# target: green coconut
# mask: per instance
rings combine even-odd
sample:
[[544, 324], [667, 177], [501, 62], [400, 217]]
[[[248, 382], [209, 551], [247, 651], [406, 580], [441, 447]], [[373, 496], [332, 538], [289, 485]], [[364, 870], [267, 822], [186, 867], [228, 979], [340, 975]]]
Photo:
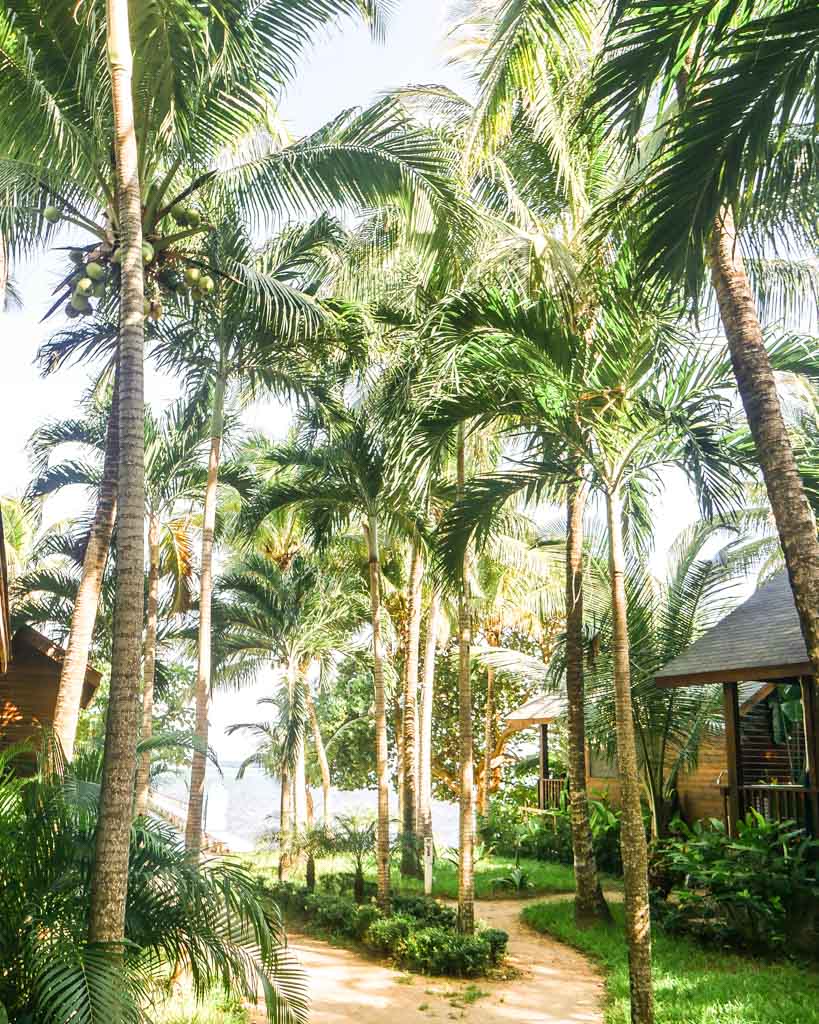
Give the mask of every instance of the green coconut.
[[105, 275], [105, 269], [100, 263], [93, 261], [87, 264], [85, 268], [86, 275], [94, 281], [100, 281]]
[[143, 315], [146, 317], [150, 315], [151, 309], [151, 303], [149, 299], [145, 298], [143, 300]]
[[111, 255], [111, 264], [121, 264], [122, 258], [122, 252], [121, 248], [117, 248]]
[[214, 279], [209, 275], [203, 275], [199, 282], [199, 289], [205, 294], [212, 292], [215, 287]]
[[144, 241], [142, 245], [142, 255], [143, 263], [148, 264], [153, 261], [155, 254], [153, 245], [149, 241]]
[[196, 267], [189, 267], [185, 270], [184, 277], [186, 283], [192, 286], [197, 284], [200, 280], [201, 276], [201, 270]]
[[84, 276], [76, 283], [76, 292], [82, 295], [88, 295], [92, 290], [94, 283], [90, 277]]
[[94, 285], [91, 292], [91, 296], [98, 299], [103, 298], [106, 290], [105, 283], [101, 281], [97, 281]]
[[81, 314], [80, 310], [77, 309], [69, 302], [65, 307], [64, 311], [66, 316], [70, 319], [74, 319], [80, 316]]
[[70, 299], [70, 305], [80, 313], [87, 313], [91, 311], [91, 306], [87, 297], [81, 293], [75, 292]]
[[43, 211], [43, 216], [46, 221], [52, 224], [58, 223], [62, 218], [62, 211], [58, 208], [52, 205], [48, 205]]

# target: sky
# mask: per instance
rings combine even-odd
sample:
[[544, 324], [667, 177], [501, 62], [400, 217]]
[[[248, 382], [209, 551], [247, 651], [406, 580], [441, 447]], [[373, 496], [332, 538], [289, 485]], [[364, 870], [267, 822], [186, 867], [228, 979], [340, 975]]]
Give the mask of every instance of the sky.
[[[397, 7], [384, 44], [374, 42], [365, 28], [351, 23], [325, 35], [309, 53], [297, 80], [283, 99], [280, 113], [295, 135], [310, 133], [348, 107], [365, 105], [387, 90], [410, 84], [439, 83], [463, 92], [468, 88], [456, 69], [447, 65], [445, 41], [447, 4], [441, 0], [402, 0]], [[59, 324], [59, 317], [43, 326], [39, 321], [50, 305], [50, 293], [57, 275], [55, 255], [47, 253], [17, 270], [14, 275], [22, 297], [22, 310], [0, 315], [0, 360], [3, 388], [0, 400], [0, 495], [21, 494], [30, 478], [25, 445], [33, 429], [47, 419], [73, 415], [89, 381], [85, 369], [74, 367], [43, 379], [33, 361], [37, 348]], [[255, 701], [271, 689], [270, 674], [263, 675], [257, 685], [241, 692], [216, 695], [211, 714], [213, 744], [222, 759], [242, 759], [247, 753], [247, 738], [225, 736], [224, 727], [232, 722], [253, 720], [257, 715]], [[672, 481], [661, 511], [658, 550], [666, 548], [677, 531], [694, 518], [697, 510], [690, 493], [681, 481]], [[174, 382], [147, 367], [146, 398], [158, 410], [178, 395]], [[252, 411], [253, 426], [280, 435], [286, 427], [286, 411], [268, 404]], [[49, 506], [46, 515], [49, 522], [68, 514], [77, 496]]]

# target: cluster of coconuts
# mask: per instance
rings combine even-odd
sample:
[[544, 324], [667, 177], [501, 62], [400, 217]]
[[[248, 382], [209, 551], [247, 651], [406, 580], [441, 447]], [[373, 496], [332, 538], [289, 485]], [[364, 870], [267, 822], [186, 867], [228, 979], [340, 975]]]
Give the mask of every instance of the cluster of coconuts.
[[[159, 320], [164, 312], [161, 297], [162, 290], [178, 293], [189, 292], [194, 300], [200, 301], [210, 296], [215, 290], [214, 278], [199, 267], [188, 263], [180, 254], [163, 249], [161, 266], [157, 266], [155, 246], [147, 238], [142, 245], [142, 261], [145, 269], [146, 285], [143, 311], [146, 318]], [[86, 255], [82, 250], [72, 250], [69, 257], [77, 266], [77, 271], [68, 279], [74, 290], [65, 309], [66, 315], [72, 318], [89, 314], [93, 311], [90, 299], [105, 296], [109, 270], [121, 264], [121, 248], [106, 249], [101, 247], [93, 252], [89, 261], [85, 263]], [[170, 210], [172, 220], [182, 228], [198, 228], [202, 218], [197, 210], [179, 205]], [[57, 224], [63, 215], [61, 210], [53, 205], [43, 209], [43, 217], [48, 223]]]

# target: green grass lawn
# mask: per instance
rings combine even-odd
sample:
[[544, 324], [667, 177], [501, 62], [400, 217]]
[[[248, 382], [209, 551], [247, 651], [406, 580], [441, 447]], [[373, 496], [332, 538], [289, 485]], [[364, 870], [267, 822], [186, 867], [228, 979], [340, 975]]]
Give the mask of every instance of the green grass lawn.
[[[691, 940], [665, 934], [654, 928], [654, 982], [657, 1024], [819, 1024], [819, 971], [783, 961], [769, 962], [727, 953], [701, 946]], [[605, 973], [607, 991], [606, 1024], [628, 1024], [628, 971], [621, 905], [612, 907], [617, 924], [581, 930], [574, 925], [572, 900], [526, 907], [522, 913], [523, 920], [537, 930], [550, 934], [587, 954], [600, 963]]]
[[[556, 893], [571, 893], [574, 889], [574, 878], [572, 866], [523, 858], [519, 863], [534, 887], [517, 892], [495, 885], [496, 880], [508, 874], [514, 865], [514, 861], [503, 857], [491, 856], [480, 861], [475, 868], [476, 899], [507, 898], [518, 896], [524, 898]], [[457, 899], [457, 871], [454, 864], [439, 858], [435, 865], [433, 880], [433, 896], [443, 898]], [[272, 879], [276, 876], [277, 854], [265, 851], [243, 855], [242, 859], [248, 867]], [[337, 856], [317, 861], [317, 877], [333, 872], [350, 872], [353, 864], [345, 857]], [[397, 868], [392, 868], [392, 880], [395, 890], [406, 893], [423, 892], [423, 881], [410, 878], [402, 878]], [[617, 879], [603, 878], [606, 888], [618, 887], [622, 884]], [[375, 881], [375, 871], [373, 867], [366, 873], [369, 881]], [[303, 875], [296, 873], [290, 877], [303, 880]]]

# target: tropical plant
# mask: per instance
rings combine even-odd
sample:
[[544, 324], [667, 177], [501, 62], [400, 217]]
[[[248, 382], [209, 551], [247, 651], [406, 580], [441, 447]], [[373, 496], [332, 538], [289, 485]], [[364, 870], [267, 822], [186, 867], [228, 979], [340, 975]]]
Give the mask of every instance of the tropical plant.
[[171, 828], [153, 819], [140, 818], [129, 828], [127, 893], [123, 945], [88, 941], [87, 936], [94, 871], [94, 836], [97, 825], [101, 756], [78, 759], [90, 772], [79, 774], [68, 764], [62, 778], [16, 777], [9, 771], [16, 749], [0, 753], [0, 949], [4, 968], [0, 982], [0, 1004], [14, 1021], [55, 1019], [137, 1021], [153, 1019], [151, 1005], [174, 972], [187, 971], [198, 1000], [217, 987], [230, 996], [254, 1002], [263, 994], [268, 1020], [297, 1023], [308, 1016], [303, 974], [284, 948], [286, 941], [278, 915], [247, 871], [227, 861], [200, 866], [190, 861]]
[[708, 267], [739, 390], [779, 532], [810, 659], [819, 670], [819, 631], [814, 610], [819, 598], [819, 542], [782, 413], [774, 372], [766, 350], [760, 313], [743, 256], [750, 249], [764, 282], [758, 287], [763, 299], [779, 296], [779, 307], [804, 309], [817, 284], [815, 266], [773, 259], [791, 240], [816, 250], [816, 197], [812, 182], [816, 156], [815, 134], [810, 127], [816, 121], [816, 38], [819, 27], [815, 8], [809, 2], [720, 2], [712, 4], [620, 3], [609, 28], [607, 51], [599, 73], [595, 101], [608, 113], [611, 132], [625, 127], [634, 139], [648, 123], [648, 155], [615, 203], [639, 224], [640, 246], [648, 272], [674, 280], [684, 279], [694, 295], [701, 289]]

